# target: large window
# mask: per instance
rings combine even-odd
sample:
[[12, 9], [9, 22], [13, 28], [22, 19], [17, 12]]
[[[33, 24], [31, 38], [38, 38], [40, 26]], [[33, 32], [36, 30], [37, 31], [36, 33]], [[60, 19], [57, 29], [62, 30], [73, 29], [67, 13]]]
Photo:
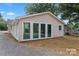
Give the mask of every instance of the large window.
[[38, 38], [39, 36], [39, 24], [38, 23], [34, 23], [33, 26], [33, 38]]
[[47, 36], [50, 37], [51, 37], [51, 24], [48, 24], [47, 27]]
[[41, 24], [41, 38], [44, 37], [45, 37], [45, 24]]
[[[40, 24], [39, 26], [39, 23], [27, 23], [28, 22], [24, 23], [24, 28], [23, 39], [28, 39], [32, 38], [30, 39], [37, 38], [42, 38], [51, 37], [52, 35], [51, 36], [52, 32], [52, 25], [50, 24]], [[30, 27], [30, 24], [33, 26], [34, 27]], [[46, 25], [47, 25], [47, 26], [46, 27]]]
[[30, 39], [30, 23], [24, 23], [24, 39]]

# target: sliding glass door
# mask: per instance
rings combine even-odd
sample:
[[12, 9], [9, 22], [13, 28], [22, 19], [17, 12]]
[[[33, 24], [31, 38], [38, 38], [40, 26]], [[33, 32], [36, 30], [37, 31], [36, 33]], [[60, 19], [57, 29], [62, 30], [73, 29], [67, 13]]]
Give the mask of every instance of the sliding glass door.
[[33, 23], [33, 38], [39, 38], [39, 24], [37, 23]]
[[23, 38], [26, 39], [30, 39], [30, 23], [24, 23], [24, 33]]
[[45, 24], [41, 24], [41, 38], [44, 38], [45, 36]]

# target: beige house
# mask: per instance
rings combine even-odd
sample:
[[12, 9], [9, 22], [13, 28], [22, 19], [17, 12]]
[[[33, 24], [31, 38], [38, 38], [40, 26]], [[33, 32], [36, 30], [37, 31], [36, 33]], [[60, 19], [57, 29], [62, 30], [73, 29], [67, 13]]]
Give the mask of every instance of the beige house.
[[21, 16], [16, 18], [16, 20], [12, 21], [9, 22], [8, 25], [9, 32], [17, 39], [15, 40], [21, 41], [36, 40], [44, 39], [49, 38], [60, 37], [64, 36], [64, 23], [60, 20], [54, 15], [50, 12], [42, 12], [44, 13], [39, 13], [26, 16]]

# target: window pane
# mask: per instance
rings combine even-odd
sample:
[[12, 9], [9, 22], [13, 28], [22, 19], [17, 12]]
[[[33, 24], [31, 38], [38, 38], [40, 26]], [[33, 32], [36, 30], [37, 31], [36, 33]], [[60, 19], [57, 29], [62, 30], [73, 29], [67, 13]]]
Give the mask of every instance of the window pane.
[[39, 24], [38, 23], [34, 23], [33, 26], [33, 38], [38, 38], [39, 36]]
[[45, 24], [41, 24], [41, 37], [45, 37]]
[[48, 32], [47, 30], [48, 34], [47, 32], [48, 37], [51, 37], [51, 24], [49, 24], [48, 23], [47, 28]]
[[63, 27], [59, 26], [59, 30], [61, 30], [61, 28]]
[[24, 23], [24, 39], [30, 39], [30, 23]]

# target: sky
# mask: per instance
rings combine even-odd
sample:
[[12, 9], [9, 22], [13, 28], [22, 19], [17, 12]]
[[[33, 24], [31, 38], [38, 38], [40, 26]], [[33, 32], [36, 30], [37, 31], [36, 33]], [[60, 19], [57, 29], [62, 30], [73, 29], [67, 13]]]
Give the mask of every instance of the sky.
[[[25, 14], [25, 9], [24, 11], [25, 5], [27, 8], [30, 4], [31, 6], [31, 3], [0, 3], [0, 12], [3, 17], [7, 22], [8, 19], [12, 20], [19, 16], [23, 16], [28, 14]], [[69, 21], [67, 20], [63, 21], [66, 23]]]
[[25, 3], [0, 3], [0, 12], [5, 20], [10, 19], [14, 19], [18, 16], [22, 16], [25, 15], [25, 11], [24, 10], [25, 6], [29, 6], [31, 4]]

